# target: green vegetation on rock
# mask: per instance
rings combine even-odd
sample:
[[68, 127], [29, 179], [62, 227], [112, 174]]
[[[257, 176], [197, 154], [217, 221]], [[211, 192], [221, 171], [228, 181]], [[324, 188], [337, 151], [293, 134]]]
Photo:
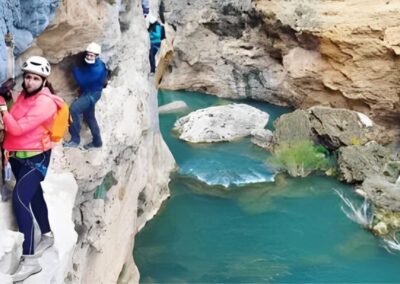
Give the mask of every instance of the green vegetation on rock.
[[287, 144], [281, 144], [274, 150], [274, 155], [268, 159], [268, 163], [274, 166], [279, 170], [288, 172], [292, 176], [299, 176], [304, 177], [316, 170], [328, 170], [330, 163], [329, 159], [327, 157], [328, 152], [324, 147], [315, 145], [311, 141], [306, 140], [295, 143]]

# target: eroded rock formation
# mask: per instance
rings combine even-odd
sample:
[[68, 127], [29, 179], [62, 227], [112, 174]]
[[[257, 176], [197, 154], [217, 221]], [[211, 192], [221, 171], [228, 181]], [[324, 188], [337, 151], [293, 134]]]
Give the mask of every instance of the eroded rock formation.
[[7, 79], [6, 74], [7, 58], [4, 37], [7, 32], [13, 33], [16, 55], [20, 54], [30, 46], [36, 36], [43, 32], [53, 18], [56, 10], [59, 4], [60, 0], [36, 0], [30, 1], [10, 0], [0, 2], [0, 15], [3, 15], [0, 19], [0, 83]]
[[[159, 132], [156, 93], [154, 84], [148, 76], [148, 37], [143, 16], [138, 1], [76, 1], [68, 0], [62, 2], [53, 23], [35, 40], [35, 44], [19, 58], [19, 62], [31, 54], [47, 56], [54, 65], [50, 79], [58, 94], [70, 103], [77, 92], [70, 79], [70, 68], [73, 63], [80, 59], [78, 53], [85, 49], [88, 42], [95, 41], [101, 44], [106, 52], [101, 56], [112, 70], [113, 76], [96, 107], [96, 114], [102, 133], [103, 147], [97, 150], [69, 149], [58, 148], [54, 150], [55, 159], [52, 166], [56, 175], [69, 174], [78, 185], [76, 196], [70, 184], [62, 184], [65, 188], [60, 188], [58, 199], [66, 202], [72, 197], [73, 212], [64, 212], [64, 216], [75, 222], [71, 227], [65, 223], [63, 234], [77, 234], [77, 245], [73, 235], [68, 240], [73, 242], [65, 254], [53, 255], [56, 267], [44, 278], [37, 274], [36, 283], [92, 283], [117, 283], [118, 279], [128, 282], [138, 282], [139, 276], [132, 257], [134, 235], [157, 211], [163, 201], [169, 196], [168, 185], [170, 171], [174, 168], [174, 161]], [[49, 219], [55, 218], [53, 212], [63, 214], [52, 199], [58, 195], [48, 196], [44, 187], [46, 201], [49, 205]], [[1, 216], [10, 216], [10, 206], [0, 206]], [[82, 139], [90, 143], [88, 129], [84, 128], [82, 132]], [[55, 248], [60, 248], [58, 231], [54, 226], [56, 243]], [[7, 224], [1, 223], [1, 228], [15, 229], [11, 221]], [[5, 248], [3, 252], [0, 248], [0, 257], [9, 249]]]
[[201, 91], [223, 97], [241, 98], [247, 97], [282, 105], [291, 105], [297, 108], [306, 108], [316, 105], [321, 105], [350, 109], [365, 113], [377, 123], [387, 126], [387, 134], [392, 138], [399, 134], [399, 124], [400, 102], [398, 92], [400, 41], [399, 17], [400, 5], [395, 1], [380, 2], [356, 0], [351, 2], [330, 0], [326, 1], [265, 0], [209, 1], [204, 2], [165, 0], [167, 21], [175, 26], [177, 31], [174, 43], [175, 55], [168, 74], [163, 78], [162, 87], [173, 89], [184, 89]]

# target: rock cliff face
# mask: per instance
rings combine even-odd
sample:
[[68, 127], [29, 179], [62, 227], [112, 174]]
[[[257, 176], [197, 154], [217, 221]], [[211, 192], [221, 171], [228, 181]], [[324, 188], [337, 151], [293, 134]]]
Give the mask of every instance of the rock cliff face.
[[[75, 89], [70, 80], [70, 65], [80, 57], [75, 55], [84, 49], [91, 40], [101, 43], [105, 51], [102, 57], [112, 69], [113, 76], [96, 107], [96, 114], [102, 133], [103, 147], [97, 150], [65, 149], [59, 147], [54, 150], [54, 159], [51, 169], [54, 183], [59, 185], [57, 178], [62, 184], [59, 191], [50, 193], [52, 185], [51, 181], [44, 189], [56, 242], [55, 246], [59, 251], [62, 235], [68, 235], [71, 246], [62, 251], [66, 253], [52, 256], [44, 254], [41, 263], [49, 262], [58, 268], [38, 273], [33, 283], [117, 283], [118, 279], [123, 282], [138, 282], [139, 276], [132, 257], [134, 235], [157, 211], [162, 202], [169, 196], [168, 185], [170, 171], [174, 169], [174, 161], [161, 136], [158, 126], [157, 99], [153, 81], [148, 76], [148, 36], [140, 6], [140, 1], [99, 1], [95, 0], [81, 1], [65, 0], [60, 4], [55, 19], [45, 31], [36, 38], [35, 44], [22, 55], [19, 61], [31, 54], [42, 54], [54, 62], [52, 75], [49, 79], [53, 84], [58, 94], [70, 102], [75, 94]], [[76, 197], [68, 208], [69, 212], [62, 212], [54, 200], [70, 200], [76, 193]], [[74, 225], [60, 226], [60, 219], [55, 218], [56, 214], [72, 217]], [[0, 230], [15, 229], [11, 219], [6, 222], [0, 222]], [[11, 217], [9, 202], [0, 207], [1, 215]], [[78, 187], [75, 193], [72, 183], [62, 183], [62, 177], [67, 173]], [[0, 247], [0, 262], [13, 243], [9, 240], [6, 248]], [[90, 142], [90, 132], [84, 127], [82, 134], [83, 142]], [[11, 280], [1, 273], [10, 273], [9, 269], [0, 271], [0, 279]], [[13, 241], [19, 245], [21, 241], [17, 235]]]
[[8, 31], [14, 35], [15, 51], [16, 54], [20, 54], [28, 48], [32, 44], [34, 37], [43, 32], [53, 18], [54, 15], [60, 1], [58, 0], [36, 0], [30, 1], [10, 0], [0, 2], [0, 15], [3, 15], [0, 19], [0, 83], [6, 79], [6, 73], [7, 60], [4, 36]]
[[346, 1], [329, 0], [316, 2], [311, 0], [299, 1], [290, 0], [214, 1], [202, 4], [191, 1], [165, 0], [167, 21], [176, 27], [175, 56], [168, 73], [164, 76], [161, 87], [172, 89], [185, 89], [201, 91], [223, 97], [243, 98], [248, 97], [282, 105], [291, 105], [300, 109], [321, 104], [327, 106], [352, 109], [364, 113], [372, 118], [375, 122], [386, 126], [392, 136], [400, 134], [398, 125], [400, 105], [398, 90], [400, 39], [399, 19], [397, 15], [400, 10], [399, 4], [394, 1], [379, 2], [356, 0], [350, 4]]

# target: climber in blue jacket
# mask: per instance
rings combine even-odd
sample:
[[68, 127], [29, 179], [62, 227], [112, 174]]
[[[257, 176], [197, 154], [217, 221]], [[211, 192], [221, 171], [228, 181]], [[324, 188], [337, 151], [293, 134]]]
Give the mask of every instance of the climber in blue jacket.
[[148, 29], [150, 40], [151, 47], [149, 52], [150, 70], [151, 73], [155, 73], [156, 66], [155, 57], [160, 47], [161, 43], [161, 42], [165, 37], [165, 31], [163, 26], [158, 22], [156, 17], [152, 14], [151, 13], [147, 15], [146, 22], [147, 20], [149, 25]]
[[73, 68], [72, 72], [74, 78], [80, 89], [80, 96], [74, 101], [70, 107], [70, 112], [72, 120], [69, 130], [71, 137], [70, 141], [64, 143], [64, 147], [78, 147], [80, 143], [80, 114], [82, 114], [88, 125], [93, 137], [92, 141], [84, 146], [85, 149], [102, 146], [102, 141], [98, 124], [95, 115], [95, 104], [100, 99], [102, 92], [107, 80], [107, 69], [103, 61], [99, 57], [101, 50], [101, 46], [93, 42], [87, 46], [84, 62], [81, 66]]

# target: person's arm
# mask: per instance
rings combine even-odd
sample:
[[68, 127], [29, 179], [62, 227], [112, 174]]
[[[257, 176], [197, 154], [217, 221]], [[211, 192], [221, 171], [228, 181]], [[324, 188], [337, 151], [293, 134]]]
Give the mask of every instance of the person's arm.
[[17, 120], [6, 110], [2, 111], [0, 106], [0, 110], [3, 114], [3, 119], [6, 131], [15, 136], [19, 136], [24, 134], [40, 126], [46, 121], [52, 117], [53, 117], [57, 110], [56, 104], [48, 97], [43, 96], [37, 99], [35, 104], [26, 114], [26, 115]]
[[82, 85], [81, 74], [80, 69], [79, 71], [77, 67], [74, 67], [72, 70], [72, 74], [75, 81], [78, 86], [81, 86]]

